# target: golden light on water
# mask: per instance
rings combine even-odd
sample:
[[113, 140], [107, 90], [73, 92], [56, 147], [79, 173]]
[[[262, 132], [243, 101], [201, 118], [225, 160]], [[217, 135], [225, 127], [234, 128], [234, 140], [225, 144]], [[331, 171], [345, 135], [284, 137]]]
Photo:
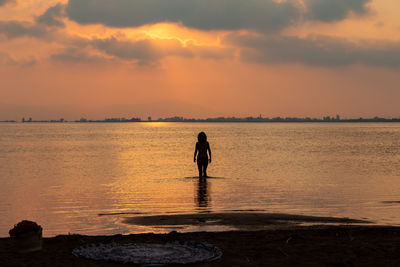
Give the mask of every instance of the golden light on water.
[[[150, 127], [167, 127], [171, 125], [173, 123], [169, 122], [164, 122], [154, 121], [150, 121], [152, 122], [147, 122], [142, 124], [143, 126]], [[156, 119], [155, 117], [154, 119]]]
[[[0, 198], [0, 215], [5, 219], [0, 222], [1, 235], [5, 236], [9, 226], [23, 219], [31, 219], [45, 226], [45, 236], [66, 233], [102, 234], [139, 232], [146, 230], [122, 223], [125, 217], [140, 215], [229, 211], [236, 210], [256, 210], [261, 212], [303, 214], [321, 216], [348, 217], [358, 219], [365, 218], [383, 224], [399, 224], [400, 216], [396, 204], [399, 188], [397, 181], [400, 174], [398, 143], [400, 130], [396, 124], [275, 124], [161, 123], [152, 122], [128, 124], [17, 124], [0, 124], [0, 155], [7, 152], [7, 157], [0, 157], [0, 166], [3, 176]], [[206, 131], [213, 153], [213, 162], [209, 165], [208, 174], [213, 177], [202, 183], [197, 177], [197, 167], [193, 160], [194, 145], [198, 131]]]

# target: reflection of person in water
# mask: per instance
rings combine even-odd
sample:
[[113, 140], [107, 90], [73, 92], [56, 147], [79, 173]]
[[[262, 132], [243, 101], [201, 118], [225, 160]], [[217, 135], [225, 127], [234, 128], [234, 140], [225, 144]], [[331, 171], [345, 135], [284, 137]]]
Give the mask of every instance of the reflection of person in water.
[[199, 179], [198, 183], [197, 198], [196, 197], [197, 206], [200, 208], [207, 208], [209, 205], [209, 200], [208, 187], [207, 189], [208, 184], [207, 179]]
[[[201, 131], [198, 135], [198, 142], [196, 143], [194, 155], [194, 162], [196, 162], [196, 155], [197, 157], [197, 162], [199, 173], [199, 178], [203, 177], [207, 177], [207, 172], [206, 172], [209, 161], [211, 164], [211, 151], [209, 143], [207, 141], [207, 137], [205, 133]], [[209, 153], [209, 157], [208, 159], [208, 155]]]

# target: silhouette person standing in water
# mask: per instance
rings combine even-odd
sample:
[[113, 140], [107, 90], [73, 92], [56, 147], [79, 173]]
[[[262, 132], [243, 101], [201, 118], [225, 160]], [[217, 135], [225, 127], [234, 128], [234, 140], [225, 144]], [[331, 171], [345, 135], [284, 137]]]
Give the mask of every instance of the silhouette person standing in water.
[[[196, 162], [196, 155], [197, 157], [197, 162], [199, 173], [199, 178], [203, 178], [202, 177], [206, 178], [207, 176], [207, 172], [206, 172], [209, 161], [211, 164], [211, 151], [209, 143], [207, 141], [207, 137], [205, 133], [201, 131], [198, 135], [198, 142], [196, 143], [194, 155], [194, 162]], [[209, 157], [208, 159], [208, 155], [209, 153]]]

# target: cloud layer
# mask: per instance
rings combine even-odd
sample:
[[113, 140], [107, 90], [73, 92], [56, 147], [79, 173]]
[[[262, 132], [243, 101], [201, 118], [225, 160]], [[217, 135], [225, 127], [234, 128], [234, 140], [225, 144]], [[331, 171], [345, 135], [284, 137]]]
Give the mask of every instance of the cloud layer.
[[29, 21], [19, 21], [15, 20], [3, 21], [0, 20], [0, 36], [3, 35], [10, 39], [22, 37], [30, 37], [41, 38], [56, 28], [65, 27], [64, 22], [61, 20], [64, 16], [65, 6], [61, 4], [57, 4], [47, 9], [42, 15], [35, 18], [33, 22]]
[[[240, 60], [264, 64], [281, 63], [300, 63], [305, 65], [331, 67], [358, 64], [391, 68], [400, 68], [400, 42], [381, 41], [377, 42], [365, 40], [362, 45], [335, 37], [321, 36], [311, 36], [304, 38], [293, 36], [285, 36], [279, 31], [291, 24], [302, 19], [329, 22], [343, 19], [352, 14], [364, 15], [369, 12], [368, 4], [371, 0], [303, 0], [303, 6], [296, 0], [290, 0], [278, 2], [271, 0], [115, 0], [69, 0], [68, 5], [58, 4], [50, 7], [39, 16], [34, 17], [33, 21], [0, 21], [0, 35], [9, 39], [30, 37], [57, 42], [63, 46], [60, 51], [49, 56], [54, 61], [61, 62], [95, 64], [122, 61], [151, 66], [168, 57], [192, 58], [196, 57], [217, 59], [234, 57], [235, 51], [238, 52]], [[58, 41], [54, 39], [63, 34], [69, 18], [83, 24], [98, 23], [115, 27], [131, 27], [160, 22], [180, 22], [186, 26], [206, 30], [231, 30], [223, 39], [222, 46], [199, 45], [192, 41], [183, 42], [177, 38], [153, 38], [131, 39], [122, 34], [118, 34], [107, 37], [82, 37], [67, 35]], [[53, 36], [49, 34], [57, 31], [61, 34]], [[251, 30], [239, 33], [240, 28]]]
[[307, 9], [308, 9], [306, 15], [308, 19], [329, 22], [345, 19], [349, 14], [353, 13], [359, 15], [367, 14], [369, 11], [367, 5], [371, 0], [307, 0], [305, 1]]
[[205, 30], [230, 30], [247, 29], [263, 31], [278, 31], [300, 20], [301, 17], [312, 20], [329, 21], [342, 20], [351, 13], [365, 14], [368, 10], [365, 5], [371, 0], [305, 0], [306, 12], [297, 0], [283, 1], [279, 3], [273, 0], [115, 0], [111, 1], [105, 0], [69, 0], [67, 7], [67, 14], [70, 19], [82, 24], [102, 24], [114, 27], [133, 27], [162, 22], [172, 22], [181, 23], [187, 27]]
[[18, 21], [0, 21], [0, 35], [4, 35], [8, 38], [15, 38], [27, 36], [32, 37], [40, 37], [44, 36], [47, 32], [46, 28], [39, 26], [41, 25], [34, 24], [30, 22]]
[[225, 37], [225, 42], [241, 48], [240, 56], [242, 60], [267, 64], [276, 63], [301, 63], [306, 65], [331, 67], [336, 66], [343, 66], [355, 64], [393, 68], [400, 68], [400, 42], [386, 42], [382, 41], [378, 42], [366, 41], [361, 44], [352, 43], [345, 39], [335, 38], [324, 36], [313, 36], [305, 38], [278, 36], [262, 36], [233, 34]]
[[[201, 46], [191, 42], [183, 43], [175, 39], [148, 39], [134, 40], [119, 38], [114, 36], [109, 38], [77, 39], [73, 42], [72, 46], [59, 53], [53, 54], [50, 59], [58, 62], [91, 64], [96, 63], [109, 63], [113, 61], [125, 61], [135, 63], [138, 65], [155, 66], [163, 59], [167, 57], [175, 57], [192, 58], [199, 57], [205, 59], [212, 59], [233, 58], [233, 49], [229, 48], [221, 48], [209, 46]], [[93, 53], [94, 50], [98, 53]]]
[[9, 3], [15, 3], [15, 0], [0, 0], [0, 7], [5, 5]]
[[37, 62], [35, 58], [31, 57], [26, 59], [18, 60], [15, 59], [8, 54], [8, 53], [0, 51], [0, 65], [17, 66], [27, 67], [35, 65]]
[[284, 28], [299, 17], [299, 10], [293, 1], [284, 2], [279, 4], [272, 0], [162, 0], [113, 0], [112, 2], [107, 0], [69, 0], [67, 8], [67, 13], [70, 19], [82, 24], [102, 24], [114, 27], [133, 27], [162, 22], [172, 22], [181, 23], [188, 27], [206, 30], [221, 30], [254, 29], [274, 31]]
[[63, 21], [61, 19], [64, 15], [65, 6], [59, 3], [47, 9], [46, 12], [37, 18], [37, 22], [44, 25], [50, 26], [61, 27], [65, 26]]

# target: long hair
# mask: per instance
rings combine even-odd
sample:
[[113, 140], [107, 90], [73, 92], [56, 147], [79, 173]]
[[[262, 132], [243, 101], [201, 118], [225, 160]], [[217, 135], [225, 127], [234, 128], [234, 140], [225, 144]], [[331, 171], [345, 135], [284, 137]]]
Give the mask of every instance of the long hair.
[[199, 133], [197, 139], [198, 137], [198, 142], [205, 142], [207, 141], [207, 137], [205, 133], [203, 132], [201, 132]]

